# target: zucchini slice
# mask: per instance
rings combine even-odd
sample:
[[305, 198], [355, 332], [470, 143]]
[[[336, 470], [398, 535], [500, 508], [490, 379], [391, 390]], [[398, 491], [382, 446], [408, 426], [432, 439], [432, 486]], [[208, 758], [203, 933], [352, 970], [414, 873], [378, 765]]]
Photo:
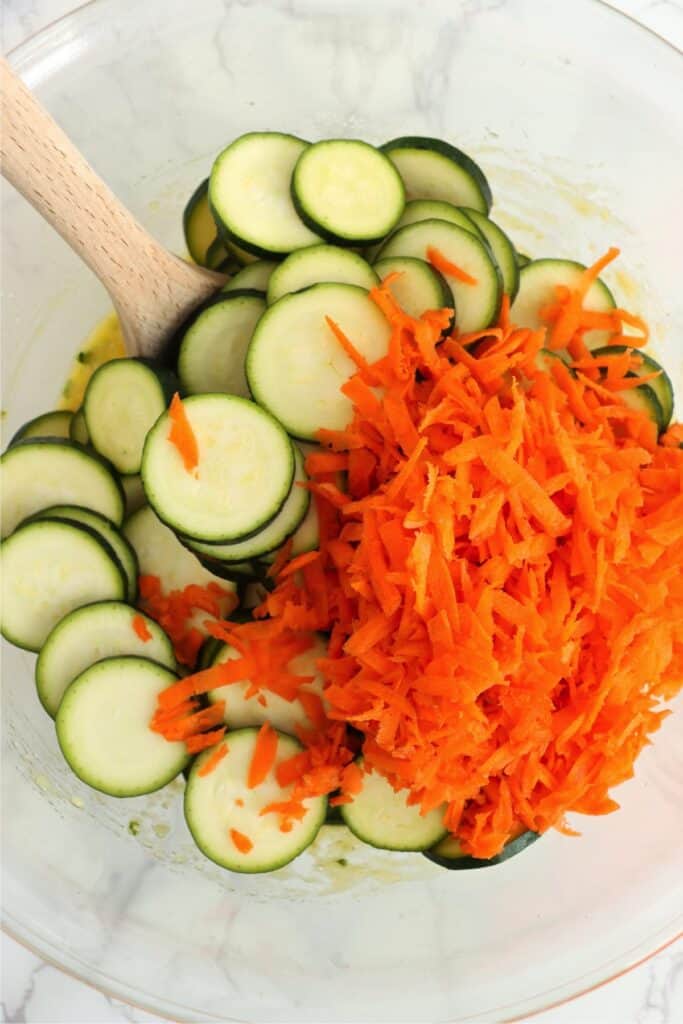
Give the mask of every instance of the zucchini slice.
[[221, 292], [226, 293], [237, 291], [256, 291], [265, 295], [268, 288], [269, 281], [278, 264], [272, 261], [262, 260], [256, 260], [255, 262], [243, 267], [222, 287]]
[[209, 205], [208, 195], [209, 179], [205, 178], [197, 187], [187, 203], [183, 215], [183, 227], [186, 245], [191, 258], [196, 263], [203, 266], [207, 266], [207, 255], [210, 248], [217, 236], [217, 230]]
[[320, 428], [343, 429], [352, 417], [352, 403], [339, 389], [356, 371], [357, 367], [345, 352], [326, 321], [327, 316], [336, 323], [368, 362], [372, 363], [386, 355], [391, 331], [388, 323], [378, 308], [363, 289], [349, 284], [317, 284], [299, 293], [285, 296], [268, 309], [257, 325], [247, 354], [246, 369], [250, 390], [255, 399], [280, 421], [293, 436], [303, 439], [313, 439]]
[[341, 815], [346, 825], [362, 841], [377, 848], [398, 851], [423, 851], [431, 848], [445, 836], [446, 830], [443, 823], [445, 806], [439, 807], [422, 816], [418, 803], [410, 805], [406, 802], [408, 794], [406, 790], [395, 791], [383, 775], [373, 771], [364, 774], [362, 791], [354, 796], [353, 801], [342, 806]]
[[179, 351], [177, 368], [182, 388], [189, 394], [223, 392], [248, 397], [248, 389], [244, 369], [246, 352], [255, 327], [266, 307], [265, 299], [257, 294], [229, 293], [214, 301], [195, 316], [183, 335]]
[[[316, 724], [310, 719], [303, 703], [298, 697], [290, 702], [264, 687], [258, 694], [246, 697], [252, 683], [248, 678], [242, 681], [214, 689], [207, 694], [210, 704], [225, 701], [224, 720], [230, 729], [259, 726], [266, 720], [275, 728], [285, 734], [295, 735], [298, 729], [308, 730]], [[327, 656], [327, 644], [321, 635], [313, 634], [313, 647], [290, 660], [288, 668], [294, 674], [310, 677], [312, 681], [302, 686], [302, 690], [322, 699], [324, 680], [317, 666], [317, 660]], [[230, 645], [222, 644], [213, 657], [209, 665], [214, 666], [240, 657], [239, 653]]]
[[0, 459], [2, 482], [0, 501], [3, 537], [11, 533], [19, 523], [40, 510], [55, 505], [76, 505], [97, 511], [118, 526], [123, 521], [124, 495], [118, 480], [111, 466], [97, 455], [72, 441], [48, 438], [34, 438], [16, 443]]
[[321, 240], [299, 218], [290, 195], [291, 177], [298, 159], [309, 143], [288, 134], [252, 132], [239, 137], [220, 153], [214, 162], [209, 183], [209, 199], [212, 211], [222, 234], [241, 248], [257, 256], [267, 258], [280, 256]]
[[337, 246], [323, 244], [308, 247], [290, 255], [279, 265], [270, 278], [267, 295], [269, 306], [286, 295], [297, 292], [317, 283], [330, 283], [351, 284], [369, 290], [379, 283], [378, 275], [361, 256], [354, 252]]
[[304, 800], [305, 814], [301, 820], [292, 822], [290, 831], [284, 832], [280, 829], [280, 816], [276, 813], [261, 813], [269, 804], [285, 802], [291, 798], [292, 786], [283, 787], [278, 784], [275, 773], [278, 765], [303, 749], [296, 739], [279, 733], [275, 764], [262, 783], [253, 789], [248, 786], [249, 768], [254, 754], [258, 729], [242, 729], [232, 733], [219, 744], [228, 751], [210, 773], [201, 775], [202, 767], [217, 749], [218, 745], [200, 754], [192, 765], [185, 791], [184, 804], [185, 818], [195, 843], [206, 856], [220, 866], [232, 871], [252, 873], [272, 871], [290, 862], [312, 843], [325, 819], [327, 800], [324, 796]]
[[29, 421], [17, 430], [10, 442], [9, 447], [22, 440], [38, 437], [43, 438], [47, 437], [56, 438], [69, 438], [71, 426], [74, 414], [67, 410], [57, 410], [45, 413]]
[[136, 358], [121, 358], [106, 362], [95, 371], [88, 384], [83, 403], [86, 425], [91, 443], [97, 452], [107, 458], [121, 474], [136, 474], [140, 472], [143, 448], [147, 434], [152, 426], [165, 410], [178, 385], [174, 374], [145, 360]]
[[[650, 380], [647, 384], [658, 398], [662, 411], [662, 431], [667, 428], [673, 416], [674, 402], [674, 393], [671, 379], [661, 365], [646, 352], [637, 349], [635, 350], [642, 360], [640, 367], [633, 372], [638, 376], [648, 375], [652, 373], [659, 373], [658, 377]], [[622, 345], [611, 345], [592, 350], [593, 357], [622, 354], [628, 350], [628, 346]]]
[[411, 257], [426, 260], [429, 247], [434, 247], [449, 261], [475, 279], [476, 284], [464, 283], [457, 277], [445, 274], [445, 278], [454, 298], [456, 313], [456, 325], [461, 333], [477, 331], [489, 326], [495, 322], [499, 313], [502, 296], [502, 280], [499, 268], [487, 244], [479, 237], [455, 224], [437, 220], [426, 220], [399, 229], [380, 250], [379, 258]]
[[261, 557], [278, 548], [298, 529], [308, 511], [310, 500], [310, 492], [302, 485], [308, 480], [304, 468], [304, 459], [298, 447], [294, 445], [295, 470], [292, 485], [287, 498], [275, 518], [257, 533], [247, 539], [230, 544], [213, 545], [191, 540], [188, 545], [199, 554], [227, 563], [236, 562], [240, 563]]
[[516, 252], [516, 261], [519, 269], [522, 269], [532, 262], [532, 258], [528, 255], [520, 252]]
[[[46, 711], [54, 718], [68, 685], [87, 668], [102, 659], [124, 655], [135, 655], [149, 659], [172, 670], [176, 670], [176, 662], [171, 642], [166, 634], [156, 622], [127, 604], [114, 601], [104, 601], [78, 608], [59, 621], [49, 634], [39, 654], [35, 668], [35, 681], [39, 698]], [[134, 628], [133, 621], [141, 617], [150, 637], [143, 641]]]
[[125, 600], [127, 583], [124, 572], [113, 551], [97, 533], [84, 525], [59, 520], [35, 520], [19, 527], [0, 547], [2, 602], [0, 630], [5, 638], [17, 646], [33, 651], [39, 650], [56, 623], [75, 608], [100, 600]]
[[170, 742], [150, 728], [150, 721], [156, 709], [158, 693], [178, 679], [175, 673], [151, 660], [134, 656], [110, 657], [90, 666], [71, 683], [63, 697], [56, 718], [57, 739], [66, 761], [77, 776], [91, 787], [110, 796], [121, 797], [139, 796], [162, 788], [182, 771], [189, 759], [184, 742]]
[[126, 600], [133, 604], [136, 599], [138, 586], [138, 562], [134, 549], [116, 526], [103, 516], [91, 510], [74, 506], [62, 505], [51, 507], [36, 514], [35, 518], [66, 521], [87, 526], [101, 537], [112, 549], [125, 574], [127, 583]]
[[429, 850], [424, 851], [424, 856], [440, 866], [450, 870], [467, 870], [491, 867], [504, 862], [519, 854], [539, 838], [539, 834], [531, 831], [525, 831], [514, 839], [510, 840], [499, 854], [487, 859], [474, 858], [463, 851], [458, 840], [454, 836], [448, 835]]
[[453, 296], [443, 276], [436, 271], [424, 260], [408, 257], [390, 257], [376, 261], [374, 268], [383, 280], [391, 273], [399, 273], [400, 277], [391, 283], [389, 287], [400, 307], [412, 317], [419, 318], [425, 311], [446, 308], [455, 308]]
[[125, 496], [125, 514], [127, 518], [147, 503], [140, 475], [135, 475], [125, 475], [120, 478], [121, 485]]
[[85, 420], [85, 416], [82, 406], [73, 416], [70, 423], [69, 434], [70, 439], [80, 444], [85, 445], [89, 444], [90, 439]]
[[475, 209], [463, 208], [463, 212], [468, 216], [488, 244], [500, 269], [503, 283], [503, 290], [513, 302], [519, 287], [519, 270], [516, 253], [513, 245], [506, 233], [494, 222], [486, 216]]
[[439, 200], [417, 199], [408, 202], [400, 219], [396, 226], [396, 230], [407, 225], [435, 219], [453, 223], [475, 235], [480, 235], [476, 225], [464, 210], [448, 202]]
[[142, 478], [148, 501], [162, 521], [187, 537], [210, 542], [225, 543], [242, 539], [260, 530], [277, 515], [290, 490], [294, 472], [294, 456], [291, 442], [282, 427], [268, 412], [246, 399], [231, 395], [206, 394], [192, 396], [184, 401], [185, 413], [197, 442], [200, 457], [196, 472], [187, 472], [179, 452], [169, 439], [169, 414], [162, 415], [147, 436], [142, 463]]
[[[545, 258], [531, 261], [520, 270], [519, 289], [510, 312], [512, 323], [535, 330], [545, 325], [539, 315], [539, 310], [556, 300], [556, 287], [562, 285], [570, 288], [578, 286], [581, 275], [586, 268], [583, 264], [575, 261], [553, 258]], [[610, 312], [616, 305], [613, 294], [599, 277], [590, 287], [584, 300], [584, 309], [597, 312]], [[609, 340], [610, 332], [602, 330], [593, 330], [586, 333], [584, 340], [589, 349], [604, 346]]]
[[316, 143], [303, 150], [294, 169], [291, 186], [294, 205], [302, 220], [315, 232], [333, 242], [367, 244], [379, 241], [393, 230], [405, 207], [405, 191], [401, 177], [390, 159], [374, 147], [360, 140], [332, 139]]
[[445, 141], [433, 138], [409, 136], [395, 139], [384, 144], [381, 148], [391, 159], [403, 179], [407, 199], [432, 199], [445, 201], [457, 206], [468, 206], [487, 215], [492, 203], [491, 189], [482, 170], [468, 155]]

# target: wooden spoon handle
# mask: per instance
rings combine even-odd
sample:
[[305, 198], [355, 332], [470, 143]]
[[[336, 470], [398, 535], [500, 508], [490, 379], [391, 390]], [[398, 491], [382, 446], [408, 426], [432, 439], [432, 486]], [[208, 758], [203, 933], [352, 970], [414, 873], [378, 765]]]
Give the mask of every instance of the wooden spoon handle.
[[52, 118], [12, 71], [6, 61], [0, 58], [0, 94], [2, 98], [2, 130], [0, 134], [0, 152], [3, 174], [68, 243], [105, 285], [121, 318], [130, 354], [152, 356], [160, 354], [165, 339], [201, 301], [210, 295], [226, 278], [190, 265], [167, 252], [144, 229], [102, 181]]

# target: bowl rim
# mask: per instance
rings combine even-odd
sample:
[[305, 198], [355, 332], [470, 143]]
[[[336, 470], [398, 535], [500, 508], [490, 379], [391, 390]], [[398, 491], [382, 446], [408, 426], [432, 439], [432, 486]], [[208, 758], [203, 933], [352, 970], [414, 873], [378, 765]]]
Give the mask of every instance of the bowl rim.
[[[128, 984], [103, 973], [104, 981], [99, 984], [85, 973], [89, 966], [84, 965], [82, 971], [65, 964], [44, 949], [39, 936], [27, 937], [18, 921], [12, 926], [6, 920], [3, 907], [0, 931], [32, 954], [62, 973], [106, 997], [166, 1020], [177, 1021], [183, 1018], [172, 1017], [152, 1003], [144, 1000], [155, 997], [138, 991], [132, 999]], [[616, 970], [606, 964], [607, 973], [604, 977], [561, 998], [547, 1002], [530, 1011], [500, 1018], [501, 1024], [516, 1024], [571, 1003], [627, 975], [683, 939], [683, 921], [682, 926], [648, 952]], [[29, 52], [36, 41], [49, 36], [64, 25], [78, 20], [83, 13], [108, 0], [84, 0], [67, 12], [51, 20], [27, 36], [5, 53], [5, 57], [12, 66], [21, 65], [25, 50]], [[683, 49], [657, 31], [644, 24], [634, 15], [614, 6], [609, 0], [587, 0], [587, 2], [606, 9], [615, 17], [629, 22], [639, 31], [652, 37], [679, 56], [683, 56]], [[254, 1024], [244, 1018], [224, 1018], [225, 1024]], [[672, 923], [674, 929], [679, 928], [675, 919]]]

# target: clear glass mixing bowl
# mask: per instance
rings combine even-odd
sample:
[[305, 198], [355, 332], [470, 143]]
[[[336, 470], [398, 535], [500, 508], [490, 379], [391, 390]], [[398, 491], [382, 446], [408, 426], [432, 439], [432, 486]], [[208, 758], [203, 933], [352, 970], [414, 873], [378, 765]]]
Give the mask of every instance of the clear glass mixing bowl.
[[[581, 840], [549, 834], [520, 857], [496, 869], [448, 874], [418, 856], [385, 854], [345, 843], [330, 829], [311, 854], [273, 876], [242, 877], [223, 872], [196, 853], [180, 814], [179, 784], [151, 798], [116, 802], [80, 786], [60, 758], [52, 723], [38, 706], [32, 680], [33, 657], [8, 647], [3, 652], [3, 897], [6, 928], [41, 955], [110, 993], [176, 1019], [274, 1021], [505, 1020], [553, 1004], [620, 972], [680, 932], [683, 907], [683, 748], [680, 715], [669, 718], [639, 763], [636, 778], [618, 791], [623, 810], [609, 818], [580, 820]], [[199, 0], [95, 0], [15, 50], [12, 62], [98, 170], [155, 235], [174, 250], [182, 249], [181, 214], [185, 200], [224, 143], [246, 129], [280, 129], [311, 138], [344, 135], [379, 141], [404, 133], [443, 135], [476, 155], [491, 178], [498, 217], [524, 251], [589, 259], [615, 243], [623, 248], [621, 269], [607, 273], [623, 303], [642, 311], [654, 326], [654, 346], [683, 394], [683, 303], [680, 217], [683, 120], [681, 61], [676, 51], [605, 6], [588, 0], [405, 0]], [[107, 297], [92, 276], [17, 194], [4, 189], [4, 402], [7, 432], [38, 411], [53, 406], [78, 341], [108, 308]]]

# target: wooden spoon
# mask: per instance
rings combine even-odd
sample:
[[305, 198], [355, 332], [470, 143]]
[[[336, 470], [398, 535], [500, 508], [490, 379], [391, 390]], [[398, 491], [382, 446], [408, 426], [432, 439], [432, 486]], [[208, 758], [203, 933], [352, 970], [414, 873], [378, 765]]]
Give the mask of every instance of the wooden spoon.
[[120, 319], [129, 354], [155, 358], [163, 353], [166, 342], [189, 314], [227, 279], [222, 275], [187, 263], [167, 251], [152, 238], [95, 173], [78, 150], [4, 60], [0, 58], [0, 94], [2, 98], [2, 129], [0, 133], [0, 152], [3, 174], [56, 230], [94, 272], [107, 289]]

